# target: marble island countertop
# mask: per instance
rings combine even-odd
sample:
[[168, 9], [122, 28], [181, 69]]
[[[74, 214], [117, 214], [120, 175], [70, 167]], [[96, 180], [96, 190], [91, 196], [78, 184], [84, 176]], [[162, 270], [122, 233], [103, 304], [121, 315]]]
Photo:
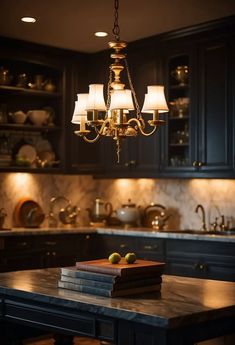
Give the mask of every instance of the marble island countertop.
[[203, 240], [208, 241], [231, 242], [235, 242], [235, 231], [226, 233], [221, 232], [215, 233], [205, 233], [198, 231], [189, 230], [171, 231], [159, 231], [149, 228], [140, 227], [138, 228], [118, 228], [108, 226], [106, 227], [93, 227], [84, 225], [86, 226], [70, 227], [66, 227], [50, 228], [46, 227], [36, 228], [16, 228], [5, 230], [0, 230], [0, 236], [13, 236], [36, 235], [63, 234], [82, 234], [80, 233], [89, 234], [95, 233], [102, 234], [114, 235], [133, 236], [155, 238], [184, 239], [187, 240]]
[[26, 301], [31, 299], [35, 302], [47, 303], [54, 306], [63, 308], [65, 307], [77, 309], [84, 312], [90, 312], [104, 316], [133, 321], [155, 326], [159, 326], [165, 328], [172, 328], [194, 324], [209, 320], [214, 320], [224, 317], [235, 317], [235, 283], [170, 276], [163, 276], [163, 280], [161, 293], [153, 293], [117, 298], [107, 298], [58, 288], [57, 284], [60, 274], [59, 268], [48, 269], [16, 272], [0, 273], [0, 293], [4, 294], [6, 298], [22, 298]]

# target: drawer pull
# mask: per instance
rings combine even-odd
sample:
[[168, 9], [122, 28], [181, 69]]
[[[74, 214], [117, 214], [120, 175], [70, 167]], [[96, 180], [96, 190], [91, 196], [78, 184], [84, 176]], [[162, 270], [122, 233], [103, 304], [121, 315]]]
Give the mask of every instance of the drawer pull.
[[58, 243], [57, 242], [53, 241], [47, 241], [46, 240], [45, 245], [50, 246], [54, 246]]
[[52, 253], [52, 256], [56, 256], [56, 252], [54, 250]]
[[86, 235], [85, 239], [86, 237], [86, 240], [88, 240], [90, 239], [90, 235]]
[[206, 271], [208, 270], [208, 266], [206, 264], [200, 263], [196, 263], [195, 265], [194, 263], [194, 268], [195, 270]]
[[125, 244], [120, 244], [120, 248], [127, 248], [127, 245]]
[[144, 248], [146, 250], [155, 250], [159, 247], [157, 245], [151, 246], [153, 245], [145, 245]]
[[28, 245], [28, 243], [26, 242], [19, 242], [17, 245], [20, 247], [24, 247]]

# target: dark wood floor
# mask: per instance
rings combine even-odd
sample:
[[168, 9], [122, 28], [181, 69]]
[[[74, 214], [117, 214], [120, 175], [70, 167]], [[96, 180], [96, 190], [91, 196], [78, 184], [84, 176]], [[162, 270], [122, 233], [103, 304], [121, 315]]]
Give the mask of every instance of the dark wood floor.
[[[235, 345], [234, 338], [235, 340], [234, 336], [226, 336], [224, 337], [218, 338], [202, 342], [201, 342], [194, 345]], [[105, 345], [105, 342], [101, 342], [98, 340], [89, 338], [81, 337], [75, 337], [74, 340], [74, 345]], [[54, 345], [54, 342], [52, 337], [50, 338], [43, 338], [36, 340], [26, 341], [25, 340], [24, 345]], [[142, 345], [146, 345], [148, 344], [144, 344]]]
[[[100, 345], [100, 341], [99, 340], [82, 337], [75, 337], [74, 340], [74, 345]], [[26, 345], [54, 345], [54, 342], [52, 337], [48, 338], [42, 338], [35, 340], [28, 340], [23, 343]]]

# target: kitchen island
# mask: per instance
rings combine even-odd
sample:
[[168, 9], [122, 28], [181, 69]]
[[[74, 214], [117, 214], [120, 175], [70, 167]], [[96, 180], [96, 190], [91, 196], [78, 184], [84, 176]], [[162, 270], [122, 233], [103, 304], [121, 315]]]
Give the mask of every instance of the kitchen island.
[[57, 284], [60, 274], [60, 268], [45, 269], [2, 273], [0, 274], [1, 334], [4, 334], [4, 329], [10, 329], [11, 325], [29, 326], [57, 334], [57, 344], [72, 344], [72, 336], [81, 335], [108, 341], [120, 345], [135, 345], [146, 344], [169, 345], [191, 345], [199, 341], [233, 333], [235, 324], [235, 283], [163, 275], [162, 293], [151, 293], [135, 296], [130, 296], [123, 298], [106, 298], [57, 288]]

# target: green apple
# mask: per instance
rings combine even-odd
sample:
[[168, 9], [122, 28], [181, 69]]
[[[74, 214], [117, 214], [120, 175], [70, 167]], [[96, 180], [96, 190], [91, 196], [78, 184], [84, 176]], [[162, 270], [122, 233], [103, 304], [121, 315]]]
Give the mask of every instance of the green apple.
[[125, 261], [126, 259], [127, 263], [131, 264], [135, 262], [137, 258], [136, 257], [135, 253], [127, 253], [125, 256]]
[[111, 254], [108, 259], [110, 263], [115, 264], [119, 263], [119, 262], [121, 259], [121, 255], [119, 253], [115, 252]]

